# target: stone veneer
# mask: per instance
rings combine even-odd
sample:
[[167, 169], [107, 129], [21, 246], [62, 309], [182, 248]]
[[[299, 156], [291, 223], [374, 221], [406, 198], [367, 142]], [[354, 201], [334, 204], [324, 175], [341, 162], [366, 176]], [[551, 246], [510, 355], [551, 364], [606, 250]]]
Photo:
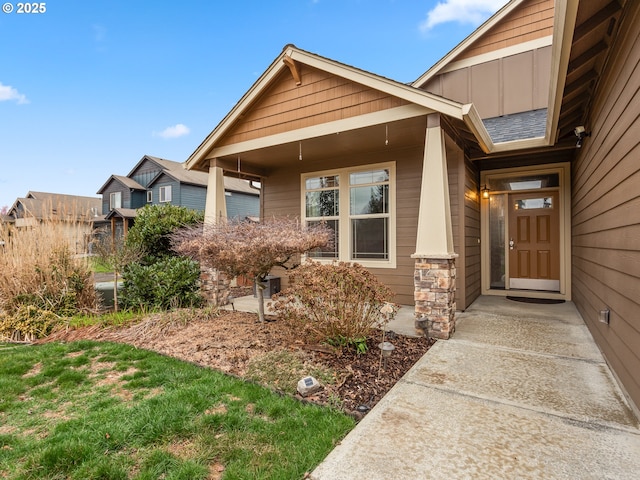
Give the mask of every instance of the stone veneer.
[[230, 282], [225, 275], [216, 269], [203, 266], [201, 266], [200, 281], [200, 286], [201, 292], [208, 305], [215, 306], [221, 306], [229, 303], [230, 289]]
[[429, 338], [448, 339], [455, 330], [455, 313], [456, 309], [455, 296], [455, 279], [456, 275], [455, 260], [457, 254], [432, 257], [415, 256], [415, 271], [414, 275], [415, 325], [416, 329], [423, 331]]

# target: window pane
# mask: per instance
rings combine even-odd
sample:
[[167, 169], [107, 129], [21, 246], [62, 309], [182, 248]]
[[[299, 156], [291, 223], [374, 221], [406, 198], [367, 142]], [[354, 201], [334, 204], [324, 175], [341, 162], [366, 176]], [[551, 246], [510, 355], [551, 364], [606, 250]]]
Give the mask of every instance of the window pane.
[[488, 185], [491, 190], [498, 191], [513, 191], [528, 190], [544, 188], [559, 187], [559, 174], [555, 173], [550, 174], [532, 175], [527, 175], [502, 178], [489, 178]]
[[548, 209], [553, 207], [552, 197], [543, 197], [541, 198], [522, 199], [515, 202], [515, 210], [540, 209]]
[[368, 218], [366, 219], [351, 219], [352, 237], [352, 259], [377, 259], [386, 260], [389, 258], [388, 245], [388, 218]]
[[329, 217], [339, 215], [339, 208], [338, 204], [339, 200], [339, 190], [323, 190], [321, 191], [307, 192], [305, 196], [306, 208], [306, 217]]
[[350, 185], [360, 185], [364, 184], [385, 182], [389, 180], [389, 169], [381, 169], [379, 170], [367, 171], [351, 173], [350, 176]]
[[505, 274], [506, 270], [505, 257], [505, 214], [506, 194], [499, 194], [490, 196], [489, 203], [489, 236], [490, 264], [490, 284], [491, 288], [496, 288], [505, 289]]
[[[339, 241], [338, 224], [338, 220], [329, 220], [325, 222], [328, 227], [333, 230], [334, 234], [333, 240], [328, 247], [321, 248], [312, 250], [308, 252], [308, 257], [313, 258], [323, 258], [338, 259], [338, 249]], [[320, 221], [308, 221], [306, 226], [312, 227], [317, 225], [321, 223]]]
[[306, 179], [305, 184], [306, 191], [307, 190], [335, 187], [339, 186], [339, 176], [335, 175], [336, 176], [331, 176], [315, 177]]
[[388, 199], [389, 185], [375, 185], [377, 186], [355, 187], [350, 189], [350, 215], [356, 215], [371, 214], [388, 213]]

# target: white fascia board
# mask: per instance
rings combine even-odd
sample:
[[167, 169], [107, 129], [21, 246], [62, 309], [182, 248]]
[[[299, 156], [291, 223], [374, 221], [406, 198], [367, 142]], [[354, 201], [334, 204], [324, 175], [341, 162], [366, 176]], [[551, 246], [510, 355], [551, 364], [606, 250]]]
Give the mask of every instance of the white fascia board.
[[459, 55], [471, 45], [497, 24], [520, 4], [525, 0], [512, 0], [497, 12], [465, 39], [420, 77], [411, 84], [418, 88], [423, 85], [431, 78], [442, 71], [453, 59]]
[[292, 49], [289, 53], [290, 57], [299, 62], [371, 88], [422, 106], [451, 117], [462, 120], [461, 110], [462, 104], [392, 80], [361, 70], [307, 53], [303, 51]]
[[441, 74], [489, 62], [495, 60], [542, 48], [547, 47], [552, 45], [553, 36], [549, 35], [537, 39], [507, 47], [457, 61], [452, 62], [443, 67], [438, 73]]
[[284, 144], [352, 130], [401, 120], [429, 114], [435, 111], [418, 105], [407, 105], [326, 123], [294, 130], [224, 146], [213, 148], [206, 157], [211, 158], [217, 158]]
[[256, 82], [252, 86], [235, 105], [232, 109], [196, 149], [190, 156], [185, 163], [185, 168], [188, 170], [194, 168], [197, 163], [204, 158], [208, 157], [207, 152], [237, 119], [262, 91], [270, 84], [273, 79], [283, 68], [287, 68], [281, 59], [291, 50], [283, 51]]
[[553, 44], [552, 49], [551, 69], [546, 131], [546, 137], [551, 145], [556, 141], [559, 118], [566, 81], [567, 72], [575, 27], [579, 0], [556, 0], [554, 19]]

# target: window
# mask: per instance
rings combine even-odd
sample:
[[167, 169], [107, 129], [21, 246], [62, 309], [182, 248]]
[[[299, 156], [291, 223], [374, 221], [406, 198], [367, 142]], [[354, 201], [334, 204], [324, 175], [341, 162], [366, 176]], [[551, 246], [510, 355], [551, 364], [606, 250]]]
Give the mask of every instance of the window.
[[148, 190], [147, 193], [147, 203], [152, 203], [153, 201], [153, 194], [152, 190]]
[[112, 210], [117, 208], [121, 208], [121, 192], [112, 192], [114, 193], [110, 193], [110, 210]]
[[163, 186], [159, 188], [159, 202], [169, 202], [172, 200], [171, 193], [171, 186]]
[[324, 222], [334, 231], [334, 241], [331, 247], [310, 252], [308, 256], [314, 259], [326, 259], [358, 262], [370, 267], [395, 268], [395, 207], [394, 202], [395, 194], [394, 177], [396, 164], [388, 163], [379, 165], [305, 174], [302, 178], [303, 202], [303, 217], [306, 224], [310, 226]]

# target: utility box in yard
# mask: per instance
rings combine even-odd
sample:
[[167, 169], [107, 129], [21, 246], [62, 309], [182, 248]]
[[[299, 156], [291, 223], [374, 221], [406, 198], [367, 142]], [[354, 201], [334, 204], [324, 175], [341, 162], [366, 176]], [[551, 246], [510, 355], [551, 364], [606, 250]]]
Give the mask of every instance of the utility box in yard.
[[[263, 283], [265, 287], [263, 292], [265, 298], [271, 298], [273, 294], [279, 293], [281, 288], [280, 285], [280, 277], [268, 275]], [[253, 291], [254, 297], [257, 297], [257, 288], [254, 283]]]

